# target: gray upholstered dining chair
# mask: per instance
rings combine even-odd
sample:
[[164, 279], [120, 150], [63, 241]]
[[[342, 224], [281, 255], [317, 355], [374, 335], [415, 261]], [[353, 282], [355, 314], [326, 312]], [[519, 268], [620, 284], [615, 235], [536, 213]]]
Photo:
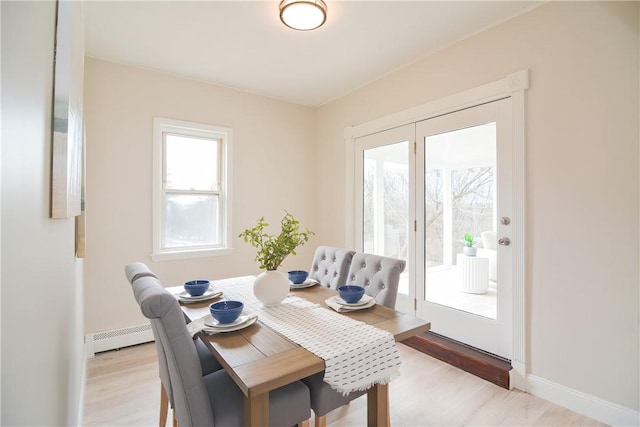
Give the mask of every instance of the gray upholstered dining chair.
[[336, 288], [346, 283], [348, 270], [355, 252], [347, 249], [328, 246], [318, 246], [315, 252], [309, 274], [309, 278], [316, 280], [322, 285], [327, 287]]
[[[158, 362], [166, 365], [171, 391], [174, 401], [175, 417], [181, 427], [198, 426], [234, 426], [243, 424], [244, 412], [244, 396], [233, 380], [223, 369], [203, 376], [196, 349], [188, 332], [182, 311], [176, 299], [164, 289], [157, 278], [151, 275], [146, 275], [133, 280], [132, 286], [134, 295], [144, 316], [150, 320], [157, 335], [156, 345], [161, 346], [162, 359]], [[298, 424], [307, 425], [310, 415], [309, 390], [302, 382], [298, 381], [269, 392], [270, 417], [270, 425], [287, 426]]]
[[[364, 286], [366, 294], [374, 298], [378, 304], [394, 309], [398, 291], [400, 276], [407, 263], [403, 260], [364, 253], [355, 253], [351, 262], [347, 278], [346, 284], [356, 284]], [[326, 414], [365, 394], [367, 391], [356, 391], [345, 396], [334, 390], [323, 380], [325, 372], [320, 372], [302, 380], [309, 388], [311, 399], [311, 406], [315, 415], [314, 427], [326, 427]]]
[[406, 266], [406, 261], [399, 259], [364, 253], [356, 253], [352, 260], [348, 274], [346, 284], [355, 284], [364, 286], [366, 294], [376, 299], [377, 303], [393, 309], [395, 309], [400, 277]]
[[[163, 348], [161, 345], [156, 345], [159, 364], [159, 375], [161, 380], [160, 403], [159, 426], [162, 427], [166, 426], [167, 416], [169, 407], [174, 407], [169, 375]], [[203, 376], [221, 369], [222, 367], [205, 345], [199, 338], [193, 341], [196, 348]], [[125, 266], [125, 274], [131, 285], [138, 279], [144, 277], [150, 277], [157, 278], [144, 263], [131, 263]], [[154, 339], [158, 342], [158, 335], [155, 324], [151, 323]], [[173, 425], [176, 426], [175, 413], [173, 419]]]

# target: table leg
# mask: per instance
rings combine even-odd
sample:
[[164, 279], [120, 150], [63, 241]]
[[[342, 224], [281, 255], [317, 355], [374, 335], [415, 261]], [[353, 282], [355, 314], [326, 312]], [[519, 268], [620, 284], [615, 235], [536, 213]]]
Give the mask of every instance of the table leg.
[[250, 397], [244, 396], [244, 423], [245, 427], [261, 427], [269, 425], [269, 392]]
[[389, 399], [388, 396], [388, 385], [375, 384], [375, 385], [367, 391], [367, 423], [369, 427], [390, 427]]

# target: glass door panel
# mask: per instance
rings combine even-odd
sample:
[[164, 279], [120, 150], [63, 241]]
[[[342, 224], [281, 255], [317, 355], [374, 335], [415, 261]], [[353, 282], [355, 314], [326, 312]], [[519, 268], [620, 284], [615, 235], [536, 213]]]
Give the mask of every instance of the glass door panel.
[[[426, 283], [425, 300], [494, 319], [497, 311], [495, 278], [489, 278], [489, 262], [484, 260], [484, 253], [477, 254], [474, 259], [460, 259], [457, 255], [463, 252], [465, 235], [471, 235], [473, 239], [473, 249], [477, 250], [483, 232], [492, 232], [495, 224], [495, 203], [496, 123], [493, 122], [425, 137], [425, 244], [426, 256], [425, 271]], [[477, 266], [477, 280], [482, 280], [474, 289], [463, 286], [468, 276], [460, 270], [468, 264], [483, 264]], [[483, 274], [486, 269], [486, 280]]]
[[411, 153], [414, 139], [414, 125], [397, 128], [356, 139], [356, 152], [361, 159], [356, 168], [357, 204], [362, 219], [356, 227], [356, 243], [362, 246], [357, 250], [379, 255], [407, 260], [407, 266], [401, 275], [396, 310], [413, 313], [414, 288], [410, 286], [412, 274], [410, 261], [411, 249], [414, 239], [412, 215], [414, 203], [410, 196], [414, 170]]
[[364, 187], [363, 226], [363, 246], [365, 252], [397, 258], [406, 259], [408, 231], [408, 166], [406, 161], [408, 150], [408, 140], [394, 144], [370, 149], [364, 151], [364, 173], [363, 177]]

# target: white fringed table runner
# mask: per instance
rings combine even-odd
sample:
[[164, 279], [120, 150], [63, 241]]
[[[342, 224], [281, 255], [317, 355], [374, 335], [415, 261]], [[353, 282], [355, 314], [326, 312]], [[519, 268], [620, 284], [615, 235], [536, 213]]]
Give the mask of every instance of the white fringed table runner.
[[259, 321], [326, 361], [324, 380], [334, 389], [344, 394], [359, 390], [365, 390], [376, 384], [386, 384], [399, 375], [400, 359], [393, 335], [375, 327], [350, 318], [291, 294], [280, 305], [265, 307], [255, 298], [252, 288], [255, 278], [251, 276], [215, 281], [213, 285], [223, 291], [225, 298], [243, 301], [247, 312], [257, 312]]

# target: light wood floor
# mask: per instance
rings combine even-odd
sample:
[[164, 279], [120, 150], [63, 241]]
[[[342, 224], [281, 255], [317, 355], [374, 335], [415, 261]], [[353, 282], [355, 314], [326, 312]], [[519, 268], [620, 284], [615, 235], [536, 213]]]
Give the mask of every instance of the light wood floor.
[[[536, 397], [516, 390], [508, 391], [399, 343], [399, 350], [403, 361], [400, 377], [390, 384], [391, 421], [394, 426], [460, 426], [464, 425], [485, 426], [595, 426], [603, 424]], [[157, 426], [160, 384], [155, 348], [153, 342], [124, 349], [102, 353], [89, 360], [85, 392], [83, 426]], [[364, 396], [328, 415], [327, 422], [330, 427], [366, 425], [366, 399]]]

